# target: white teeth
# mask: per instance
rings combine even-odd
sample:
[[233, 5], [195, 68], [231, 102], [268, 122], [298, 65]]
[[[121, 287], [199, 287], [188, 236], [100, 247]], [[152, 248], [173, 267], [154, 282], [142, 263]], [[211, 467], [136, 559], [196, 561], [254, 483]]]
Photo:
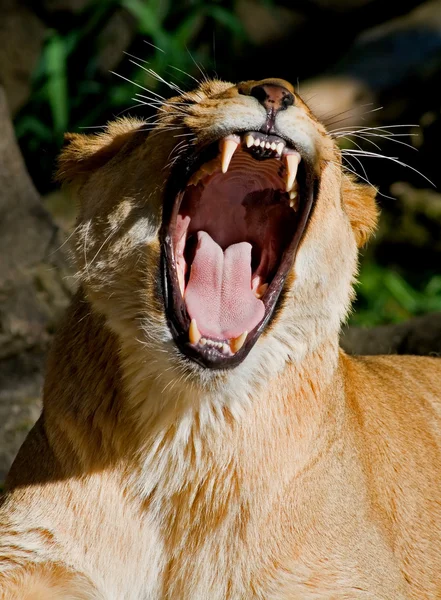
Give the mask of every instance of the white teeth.
[[190, 324], [189, 333], [189, 339], [190, 343], [194, 345], [198, 343], [201, 339], [201, 335], [198, 329], [196, 319], [192, 319]]
[[199, 346], [206, 346], [217, 349], [227, 356], [231, 356], [238, 351], [239, 351], [245, 342], [248, 332], [244, 331], [241, 335], [236, 338], [231, 339], [229, 342], [224, 342], [202, 337], [197, 327], [196, 320], [192, 319], [190, 326], [189, 333], [190, 342], [193, 344], [199, 344]]
[[204, 173], [200, 170], [198, 171], [192, 175], [188, 182], [188, 185], [192, 185], [196, 186], [200, 180], [204, 177], [205, 177], [205, 173]]
[[258, 288], [255, 292], [255, 296], [259, 299], [263, 296], [268, 288], [268, 284], [266, 283], [258, 287]]
[[273, 151], [276, 150], [277, 146], [275, 142], [272, 142], [270, 146]]
[[209, 175], [213, 173], [219, 169], [219, 159], [218, 157], [204, 164], [203, 164], [197, 172], [192, 175], [188, 182], [188, 185], [192, 185], [196, 186], [200, 181]]
[[300, 161], [300, 155], [297, 153], [288, 153], [284, 155], [286, 163], [286, 191], [288, 192], [292, 190], [296, 177], [297, 173], [298, 165]]
[[284, 147], [285, 146], [283, 142], [281, 142], [276, 146], [278, 154], [281, 155], [283, 151]]
[[183, 268], [178, 268], [177, 271], [179, 287], [181, 292], [182, 297], [184, 297], [185, 291], [185, 278], [183, 270]]
[[248, 148], [252, 146], [254, 143], [254, 139], [252, 135], [250, 134], [248, 134], [245, 139], [246, 145]]
[[260, 144], [261, 148], [265, 148], [265, 143], [263, 140]]
[[244, 331], [241, 335], [236, 338], [231, 339], [230, 342], [230, 347], [233, 354], [238, 352], [242, 347], [244, 344], [247, 337], [248, 333], [247, 331]]
[[256, 139], [254, 142], [254, 145], [257, 146], [255, 147], [260, 146], [260, 142], [259, 139]]
[[289, 203], [290, 207], [294, 209], [296, 211], [298, 208], [299, 201], [298, 192], [298, 184], [297, 180], [296, 180], [293, 187], [289, 193], [289, 199], [290, 197]]
[[268, 150], [269, 149], [271, 148], [271, 144], [268, 142], [266, 142], [265, 146]]
[[228, 169], [231, 159], [238, 146], [238, 142], [232, 139], [227, 138], [222, 141], [221, 159], [221, 163], [222, 173], [226, 173]]

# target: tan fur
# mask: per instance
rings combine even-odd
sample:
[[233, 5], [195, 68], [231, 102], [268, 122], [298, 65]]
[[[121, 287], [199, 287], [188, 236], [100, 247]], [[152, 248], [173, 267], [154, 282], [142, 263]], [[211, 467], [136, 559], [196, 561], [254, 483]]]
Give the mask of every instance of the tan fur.
[[338, 347], [339, 329], [349, 310], [358, 249], [376, 226], [374, 192], [342, 174], [340, 151], [300, 98], [277, 116], [277, 127], [305, 150], [321, 180], [317, 201], [276, 316], [244, 362], [229, 372], [205, 370], [179, 354], [166, 323], [161, 294], [159, 233], [165, 185], [182, 140], [195, 146], [218, 139], [226, 131], [259, 129], [265, 117], [262, 107], [246, 93], [251, 83], [233, 85], [216, 80], [164, 105], [156, 129], [149, 136], [141, 122], [126, 120], [111, 125], [103, 135], [70, 137], [60, 160], [60, 179], [71, 182], [80, 207], [74, 245], [80, 287], [55, 342], [47, 367], [43, 413], [19, 453], [10, 474], [0, 513], [0, 599], [159, 600], [316, 600], [342, 599], [433, 600], [441, 597], [441, 408], [439, 398], [441, 367], [440, 359], [408, 357], [349, 358]]

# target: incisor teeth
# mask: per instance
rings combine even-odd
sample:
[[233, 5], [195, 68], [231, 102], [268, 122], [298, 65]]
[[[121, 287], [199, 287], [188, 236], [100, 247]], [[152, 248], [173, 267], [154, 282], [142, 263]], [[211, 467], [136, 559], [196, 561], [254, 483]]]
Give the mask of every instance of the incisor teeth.
[[189, 340], [191, 344], [196, 344], [200, 341], [201, 337], [201, 334], [198, 329], [196, 319], [192, 318], [189, 329]]
[[265, 147], [265, 143], [263, 140], [260, 144], [260, 145], [263, 149]]
[[276, 150], [277, 146], [275, 142], [272, 142], [270, 146], [272, 150]]
[[255, 147], [260, 146], [260, 140], [258, 139], [257, 138], [254, 142], [254, 145], [257, 146]]
[[247, 337], [248, 333], [247, 331], [244, 331], [241, 335], [236, 338], [231, 339], [230, 342], [230, 347], [232, 352], [235, 353], [239, 351], [242, 347], [244, 344]]
[[222, 173], [226, 173], [228, 169], [231, 159], [239, 144], [235, 140], [229, 139], [224, 139], [222, 143], [221, 158], [221, 163]]
[[285, 154], [286, 168], [286, 191], [288, 192], [292, 190], [296, 178], [299, 161], [299, 154]]
[[270, 142], [266, 142], [265, 146], [267, 149], [271, 148], [271, 146]]

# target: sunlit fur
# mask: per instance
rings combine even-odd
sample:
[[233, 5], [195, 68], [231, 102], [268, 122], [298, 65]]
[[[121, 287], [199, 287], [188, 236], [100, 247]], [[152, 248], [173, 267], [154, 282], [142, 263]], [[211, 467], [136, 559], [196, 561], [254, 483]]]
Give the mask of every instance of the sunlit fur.
[[0, 600], [73, 598], [84, 600], [215, 600], [434, 599], [440, 597], [441, 482], [437, 468], [441, 461], [438, 393], [441, 369], [437, 359], [396, 358], [350, 359], [338, 349], [339, 329], [350, 308], [359, 246], [365, 243], [377, 223], [373, 189], [345, 176], [338, 146], [297, 95], [295, 105], [277, 114], [276, 127], [308, 157], [320, 181], [314, 209], [276, 315], [243, 363], [228, 372], [206, 370], [183, 356], [175, 345], [165, 319], [161, 285], [159, 233], [166, 181], [180, 153], [194, 150], [235, 130], [259, 130], [266, 120], [265, 110], [248, 92], [258, 82], [230, 83], [206, 80], [198, 89], [161, 104], [156, 124], [121, 118], [99, 135], [70, 135], [59, 162], [59, 178], [69, 184], [79, 206], [74, 248], [80, 288], [59, 331], [47, 367], [43, 415], [24, 444], [8, 478], [8, 491], [0, 511]]

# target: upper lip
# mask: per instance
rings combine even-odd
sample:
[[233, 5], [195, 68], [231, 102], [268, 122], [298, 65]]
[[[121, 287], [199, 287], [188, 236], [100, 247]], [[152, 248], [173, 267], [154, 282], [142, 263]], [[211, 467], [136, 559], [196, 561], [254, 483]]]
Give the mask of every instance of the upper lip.
[[[186, 155], [176, 164], [168, 181], [163, 216], [163, 224], [161, 232], [163, 288], [165, 307], [169, 325], [178, 346], [186, 355], [202, 365], [214, 368], [230, 368], [242, 361], [271, 318], [289, 268], [292, 264], [306, 225], [313, 203], [315, 183], [315, 176], [307, 157], [301, 156], [289, 141], [278, 133], [268, 133], [260, 131], [247, 131], [245, 132], [233, 132], [218, 141]], [[223, 356], [221, 352], [209, 347], [202, 350], [189, 343], [189, 329], [191, 337], [191, 322], [179, 290], [179, 283], [174, 265], [173, 234], [174, 221], [178, 212], [183, 193], [188, 183], [200, 167], [218, 154], [220, 144], [222, 155], [222, 172], [226, 171], [237, 144], [242, 144], [243, 149], [252, 152], [256, 159], [275, 158], [284, 159], [287, 163], [286, 192], [293, 189], [295, 173], [292, 177], [293, 169], [297, 172], [297, 164], [302, 158], [303, 170], [298, 182], [303, 202], [297, 227], [277, 271], [263, 299], [265, 307], [265, 316], [242, 344], [242, 348], [231, 356]], [[258, 147], [255, 140], [261, 140]]]

